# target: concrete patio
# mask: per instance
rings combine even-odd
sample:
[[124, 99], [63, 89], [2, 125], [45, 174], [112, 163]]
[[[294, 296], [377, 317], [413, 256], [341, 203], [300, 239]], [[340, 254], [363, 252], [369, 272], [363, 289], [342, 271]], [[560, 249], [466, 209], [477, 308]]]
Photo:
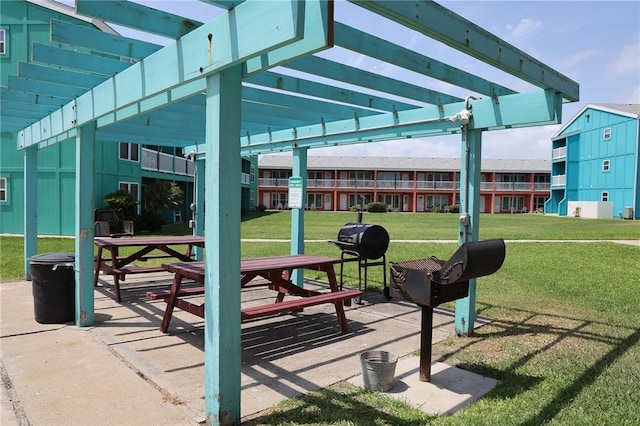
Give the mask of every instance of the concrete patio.
[[[124, 283], [123, 300], [121, 304], [114, 303], [111, 284], [102, 277], [95, 294], [96, 323], [94, 327], [79, 328], [72, 324], [39, 324], [34, 319], [31, 282], [13, 282], [0, 285], [1, 308], [2, 404], [2, 425], [143, 424], [196, 424], [205, 420], [203, 319], [176, 309], [168, 334], [161, 334], [158, 329], [166, 305], [161, 301], [149, 301], [143, 295], [148, 288], [167, 287], [170, 278], [167, 274], [145, 275], [144, 282], [128, 280]], [[497, 381], [436, 362], [432, 363], [432, 382], [425, 383], [418, 380], [419, 360], [411, 354], [419, 348], [421, 311], [416, 305], [398, 301], [386, 301], [381, 295], [366, 293], [363, 305], [353, 305], [346, 310], [350, 333], [340, 334], [333, 306], [325, 305], [307, 309], [295, 315], [283, 315], [242, 323], [241, 414], [243, 418], [254, 417], [284, 399], [346, 380], [362, 386], [360, 353], [369, 350], [386, 350], [399, 356], [395, 386], [387, 393], [431, 413], [450, 414], [470, 404], [493, 388]], [[435, 311], [433, 337], [434, 343], [454, 334], [453, 311], [437, 307]], [[243, 291], [243, 303], [255, 303], [273, 296], [272, 292], [259, 288]], [[324, 283], [306, 282], [306, 286], [323, 287]]]

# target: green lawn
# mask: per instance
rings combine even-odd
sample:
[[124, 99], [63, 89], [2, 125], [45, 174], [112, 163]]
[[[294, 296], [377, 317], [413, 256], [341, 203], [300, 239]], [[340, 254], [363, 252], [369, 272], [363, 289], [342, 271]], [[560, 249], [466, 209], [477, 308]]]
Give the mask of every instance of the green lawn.
[[[478, 328], [471, 337], [452, 337], [434, 346], [433, 356], [440, 361], [500, 380], [496, 388], [473, 405], [451, 416], [433, 417], [377, 394], [343, 383], [283, 402], [265, 415], [246, 424], [253, 425], [536, 425], [549, 423], [563, 425], [640, 425], [640, 316], [637, 311], [640, 304], [640, 247], [606, 242], [508, 242], [505, 263], [497, 273], [478, 280], [477, 307], [480, 314], [494, 318], [491, 324]], [[510, 240], [595, 240], [640, 239], [640, 221], [592, 220], [536, 215], [481, 215], [481, 239], [500, 237]], [[456, 243], [421, 243], [396, 240], [453, 240], [457, 239], [457, 214], [364, 214], [364, 222], [381, 224], [388, 230], [393, 241], [387, 253], [387, 261], [397, 261], [435, 256], [446, 259], [456, 250]], [[337, 247], [323, 241], [335, 238], [340, 227], [355, 218], [355, 213], [332, 213], [306, 212], [306, 239], [321, 241], [306, 243], [306, 252], [331, 256], [339, 255]], [[290, 225], [289, 212], [245, 216], [242, 225], [242, 238], [288, 238]], [[1, 280], [18, 278], [22, 267], [21, 238], [0, 237]], [[283, 254], [289, 253], [289, 243], [242, 243], [242, 257]], [[73, 251], [73, 239], [39, 239], [39, 251]], [[369, 289], [382, 288], [382, 273], [370, 271]], [[346, 264], [347, 284], [355, 284], [357, 275], [354, 265]], [[180, 234], [188, 231], [185, 227], [166, 231]]]

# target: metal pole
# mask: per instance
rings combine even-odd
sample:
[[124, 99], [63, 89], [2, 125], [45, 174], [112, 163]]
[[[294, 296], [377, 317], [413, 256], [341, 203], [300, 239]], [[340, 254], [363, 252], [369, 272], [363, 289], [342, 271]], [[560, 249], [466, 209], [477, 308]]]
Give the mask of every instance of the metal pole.
[[420, 355], [419, 380], [423, 382], [430, 382], [431, 376], [432, 339], [433, 313], [433, 308], [428, 306], [422, 306], [421, 332]]

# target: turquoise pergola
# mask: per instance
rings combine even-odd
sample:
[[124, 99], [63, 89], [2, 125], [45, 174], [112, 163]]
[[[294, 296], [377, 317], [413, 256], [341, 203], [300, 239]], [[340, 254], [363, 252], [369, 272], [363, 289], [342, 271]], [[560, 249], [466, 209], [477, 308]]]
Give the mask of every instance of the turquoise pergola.
[[[2, 91], [2, 128], [17, 133], [17, 147], [25, 153], [25, 270], [28, 275], [27, 258], [37, 253], [37, 150], [70, 139], [76, 139], [76, 185], [75, 236], [77, 298], [76, 325], [89, 326], [94, 323], [93, 255], [94, 161], [96, 140], [182, 147], [193, 155], [196, 166], [196, 234], [206, 234], [205, 394], [207, 421], [211, 424], [238, 424], [240, 415], [240, 287], [228, 284], [240, 281], [240, 205], [232, 202], [240, 192], [241, 156], [293, 151], [293, 176], [307, 177], [307, 150], [322, 147], [453, 134], [461, 134], [461, 204], [460, 243], [478, 239], [481, 139], [484, 131], [561, 123], [562, 102], [578, 101], [578, 84], [511, 45], [432, 1], [354, 1], [357, 12], [407, 28], [425, 39], [438, 41], [484, 65], [500, 70], [532, 90], [519, 92], [335, 20], [333, 1], [318, 0], [269, 2], [260, 0], [230, 1], [200, 0], [220, 8], [220, 15], [204, 24], [127, 1], [76, 0], [76, 13], [176, 40], [165, 47], [56, 21], [51, 22], [51, 45], [34, 45], [32, 62], [20, 64], [19, 72]], [[428, 77], [466, 95], [449, 94], [327, 59], [334, 48]], [[475, 279], [468, 297], [456, 303], [456, 331], [461, 335], [472, 333], [475, 316]], [[292, 210], [291, 253], [304, 252], [304, 209]]]

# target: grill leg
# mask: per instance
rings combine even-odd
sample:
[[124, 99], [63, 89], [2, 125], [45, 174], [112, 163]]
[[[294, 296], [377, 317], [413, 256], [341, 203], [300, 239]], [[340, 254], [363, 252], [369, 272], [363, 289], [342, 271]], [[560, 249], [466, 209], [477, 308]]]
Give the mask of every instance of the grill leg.
[[431, 376], [432, 339], [433, 312], [433, 308], [428, 306], [422, 306], [421, 333], [420, 354], [419, 380], [425, 382], [430, 382]]

